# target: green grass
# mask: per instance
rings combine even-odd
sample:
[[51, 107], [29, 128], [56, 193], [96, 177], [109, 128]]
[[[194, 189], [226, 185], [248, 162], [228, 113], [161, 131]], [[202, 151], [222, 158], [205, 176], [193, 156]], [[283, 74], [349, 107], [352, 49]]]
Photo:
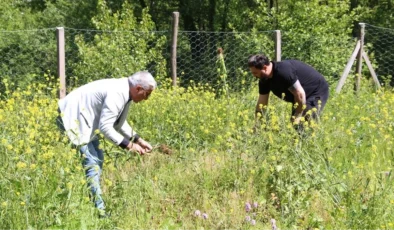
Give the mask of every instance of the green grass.
[[[169, 156], [156, 149], [146, 156], [136, 156], [108, 143], [102, 143], [107, 153], [102, 183], [106, 204], [112, 215], [109, 219], [101, 220], [97, 218], [97, 213], [89, 200], [79, 156], [57, 129], [54, 120], [56, 116], [56, 93], [46, 85], [34, 84], [30, 89], [4, 93], [0, 103], [0, 172], [0, 229], [115, 229], [150, 229], [154, 228], [167, 229], [266, 229], [271, 228], [270, 220], [275, 218], [278, 228], [373, 229], [394, 228], [393, 155], [393, 133], [394, 119], [391, 111], [394, 106], [394, 93], [388, 89], [375, 92], [366, 87], [356, 96], [348, 86], [340, 95], [332, 94], [326, 107], [320, 124], [308, 129], [305, 135], [298, 135], [289, 123], [291, 106], [271, 96], [270, 117], [256, 134], [252, 133], [254, 110], [257, 94], [256, 85], [251, 86], [249, 91], [230, 93], [225, 97], [217, 96], [209, 86], [197, 86], [186, 89], [163, 87], [154, 92], [149, 100], [131, 107], [129, 121], [142, 137], [154, 145], [167, 144], [174, 152]], [[247, 202], [252, 203], [257, 202], [258, 206], [247, 213], [244, 206]], [[208, 215], [207, 219], [193, 215], [197, 209]], [[257, 222], [254, 226], [245, 219], [247, 215]]]

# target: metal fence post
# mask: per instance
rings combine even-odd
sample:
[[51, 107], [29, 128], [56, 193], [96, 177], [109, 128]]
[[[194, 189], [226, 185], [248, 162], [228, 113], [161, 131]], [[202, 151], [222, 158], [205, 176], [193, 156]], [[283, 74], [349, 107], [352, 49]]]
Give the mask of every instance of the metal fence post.
[[66, 95], [66, 90], [65, 61], [65, 45], [64, 28], [62, 27], [58, 27], [56, 28], [57, 40], [57, 52], [58, 66], [57, 71], [58, 69], [58, 76], [60, 80], [59, 93], [59, 97], [60, 99], [65, 97]]

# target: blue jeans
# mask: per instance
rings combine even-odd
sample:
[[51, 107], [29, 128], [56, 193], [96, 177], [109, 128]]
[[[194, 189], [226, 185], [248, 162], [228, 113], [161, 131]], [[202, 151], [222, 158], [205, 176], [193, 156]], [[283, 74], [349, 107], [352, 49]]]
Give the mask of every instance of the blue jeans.
[[[83, 158], [82, 163], [84, 167], [89, 189], [90, 189], [92, 197], [96, 207], [99, 209], [105, 209], [104, 202], [101, 196], [102, 193], [100, 185], [100, 177], [102, 170], [104, 160], [104, 156], [103, 152], [99, 147], [99, 140], [94, 140], [89, 143], [85, 145], [80, 146], [79, 150], [81, 155]], [[64, 134], [65, 130], [62, 120], [60, 116], [60, 111], [58, 109], [59, 115], [56, 119], [56, 123], [60, 131]]]
[[91, 194], [96, 207], [96, 208], [101, 209], [105, 208], [103, 199], [101, 198], [102, 192], [100, 185], [100, 176], [101, 176], [104, 159], [103, 151], [99, 147], [99, 140], [94, 140], [89, 143], [85, 145], [80, 146], [80, 152], [83, 159], [82, 163], [85, 170], [86, 177]]

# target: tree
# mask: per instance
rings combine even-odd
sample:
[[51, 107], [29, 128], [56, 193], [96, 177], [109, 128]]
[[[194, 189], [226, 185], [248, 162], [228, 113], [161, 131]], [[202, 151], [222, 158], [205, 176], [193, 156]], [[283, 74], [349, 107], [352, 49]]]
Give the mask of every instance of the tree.
[[139, 22], [134, 15], [132, 6], [125, 1], [120, 11], [114, 12], [106, 5], [105, 1], [100, 0], [98, 6], [98, 14], [91, 20], [97, 31], [87, 31], [87, 34], [82, 33], [76, 37], [75, 42], [78, 48], [78, 61], [70, 64], [73, 70], [72, 76], [83, 80], [84, 82], [106, 77], [122, 77], [130, 75], [137, 71], [148, 69], [155, 74], [157, 78], [166, 77], [166, 62], [163, 53], [166, 42], [166, 37], [154, 32], [154, 24], [146, 9], [142, 13], [142, 18]]
[[[41, 14], [33, 12], [25, 3], [11, 0], [4, 0], [0, 2], [0, 79], [10, 78], [13, 85], [10, 89], [18, 87], [23, 87], [28, 85], [33, 81], [45, 81], [44, 75], [49, 72], [53, 71], [56, 58], [56, 44], [54, 39], [52, 44], [49, 43], [54, 37], [54, 30], [36, 30], [41, 27], [40, 22]], [[0, 81], [0, 92], [4, 91], [4, 86]], [[54, 55], [49, 55], [51, 53]]]
[[264, 28], [277, 29], [282, 31], [282, 59], [286, 59], [295, 58], [307, 62], [315, 67], [329, 78], [337, 75], [342, 69], [354, 46], [354, 42], [350, 37], [354, 18], [357, 18], [354, 12], [350, 9], [350, 5], [349, 1], [328, 0], [323, 2], [319, 0], [300, 1], [294, 0], [288, 0], [285, 4], [281, 4], [281, 1], [276, 1], [276, 5], [279, 9], [275, 7], [268, 8], [264, 2], [248, 13], [255, 30]]

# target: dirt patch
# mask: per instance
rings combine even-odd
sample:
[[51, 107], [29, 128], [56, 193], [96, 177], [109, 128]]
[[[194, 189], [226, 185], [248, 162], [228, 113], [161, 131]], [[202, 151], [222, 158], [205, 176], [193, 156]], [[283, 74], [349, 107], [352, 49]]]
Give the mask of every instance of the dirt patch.
[[173, 150], [167, 145], [163, 144], [160, 144], [158, 148], [158, 150], [162, 153], [167, 154], [165, 155], [169, 155], [173, 154]]

